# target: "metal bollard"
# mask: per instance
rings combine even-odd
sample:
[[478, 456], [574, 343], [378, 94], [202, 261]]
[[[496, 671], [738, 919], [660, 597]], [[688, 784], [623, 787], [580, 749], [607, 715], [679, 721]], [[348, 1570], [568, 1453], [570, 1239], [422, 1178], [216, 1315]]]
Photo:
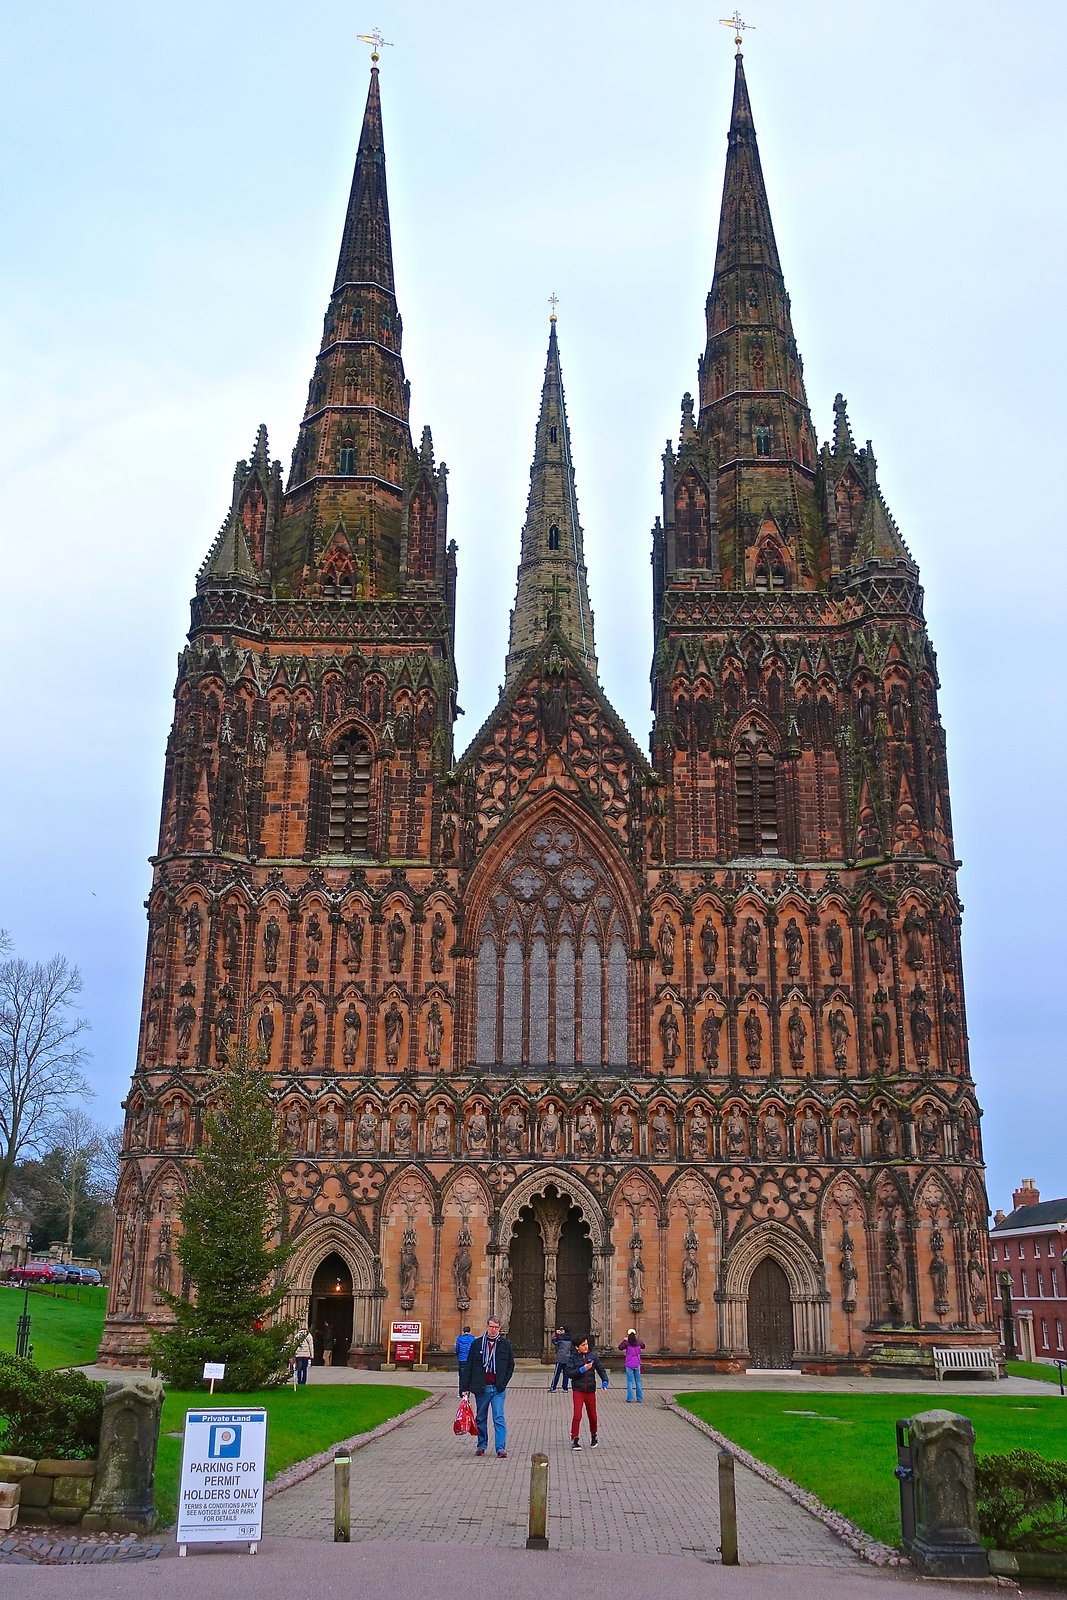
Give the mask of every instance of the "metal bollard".
[[334, 1542], [350, 1542], [350, 1456], [346, 1454], [337, 1454], [334, 1459], [335, 1474], [334, 1479]]
[[535, 1550], [549, 1550], [547, 1532], [548, 1456], [536, 1452], [531, 1458], [529, 1513], [529, 1533], [525, 1548]]
[[915, 1524], [915, 1501], [914, 1470], [911, 1446], [908, 1434], [909, 1420], [905, 1419], [896, 1422], [896, 1439], [898, 1463], [893, 1472], [899, 1483], [902, 1544], [904, 1551], [909, 1553], [914, 1538]]
[[720, 1545], [721, 1561], [724, 1566], [738, 1565], [737, 1525], [734, 1470], [734, 1458], [732, 1452], [723, 1448], [718, 1455], [718, 1487], [720, 1522]]

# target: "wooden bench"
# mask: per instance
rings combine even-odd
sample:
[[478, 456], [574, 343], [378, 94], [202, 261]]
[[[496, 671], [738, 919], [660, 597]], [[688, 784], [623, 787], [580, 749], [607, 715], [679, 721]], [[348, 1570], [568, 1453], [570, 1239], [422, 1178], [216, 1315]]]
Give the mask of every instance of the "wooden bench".
[[934, 1362], [936, 1380], [943, 1381], [947, 1372], [975, 1373], [997, 1380], [999, 1376], [999, 1363], [996, 1351], [991, 1348], [933, 1347], [932, 1351]]

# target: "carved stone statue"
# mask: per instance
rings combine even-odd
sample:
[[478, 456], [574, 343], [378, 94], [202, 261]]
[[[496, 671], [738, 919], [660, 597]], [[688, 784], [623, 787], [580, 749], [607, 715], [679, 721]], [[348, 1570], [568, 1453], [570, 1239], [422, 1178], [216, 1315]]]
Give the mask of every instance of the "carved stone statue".
[[365, 929], [365, 919], [356, 912], [345, 925], [346, 943], [345, 965], [351, 972], [357, 972], [361, 969], [363, 957], [363, 945]]
[[940, 1154], [941, 1135], [940, 1126], [937, 1118], [928, 1106], [923, 1109], [916, 1125], [920, 1158], [930, 1158]]
[[950, 987], [946, 984], [943, 997], [943, 1033], [945, 1048], [945, 1058], [948, 1065], [958, 1068], [961, 1060], [961, 1028], [954, 995]]
[[192, 1031], [195, 1025], [197, 1018], [196, 1010], [188, 1001], [184, 1001], [175, 1011], [176, 1051], [179, 1059], [187, 1055], [191, 1045]]
[[661, 1015], [659, 1025], [665, 1067], [669, 1072], [681, 1055], [681, 1045], [678, 1022], [672, 1006], [668, 1003]]
[[683, 1294], [687, 1309], [692, 1315], [699, 1307], [700, 1302], [699, 1279], [699, 1267], [697, 1257], [698, 1243], [691, 1225], [685, 1237], [685, 1254], [681, 1271]]
[[306, 968], [309, 973], [314, 973], [318, 971], [323, 935], [323, 929], [318, 913], [313, 910], [308, 916], [305, 928], [305, 952]]
[[895, 1320], [901, 1320], [903, 1316], [903, 1274], [897, 1254], [897, 1242], [895, 1234], [890, 1234], [886, 1241], [885, 1276], [887, 1304], [890, 1317]]
[[386, 941], [390, 973], [398, 974], [402, 968], [407, 935], [405, 924], [399, 911], [395, 911], [387, 926]]
[[[375, 1112], [368, 1107], [361, 1114], [357, 1122], [357, 1152], [361, 1154], [375, 1153], [378, 1148], [378, 1118]], [[408, 1146], [410, 1146], [410, 1117], [408, 1123]], [[394, 1138], [394, 1148], [396, 1143]]]
[[783, 1155], [784, 1147], [782, 1124], [776, 1114], [770, 1112], [764, 1122], [763, 1135], [764, 1155], [769, 1159], [778, 1159]]
[[754, 976], [758, 970], [759, 961], [760, 929], [758, 922], [753, 917], [748, 917], [743, 925], [740, 942], [741, 965], [750, 976]]
[[932, 1025], [930, 1016], [925, 1004], [926, 995], [921, 985], [917, 981], [912, 992], [909, 1020], [913, 1046], [917, 1063], [925, 1069], [929, 1061], [932, 1035]]
[[153, 1056], [157, 1053], [158, 1047], [160, 1020], [160, 1012], [158, 1006], [150, 1008], [147, 1014], [145, 1025], [145, 1056]]
[[746, 1127], [744, 1121], [735, 1108], [725, 1122], [725, 1152], [728, 1157], [743, 1157], [746, 1152]]
[[884, 1070], [891, 1062], [892, 1050], [892, 1034], [890, 1018], [885, 1008], [889, 997], [884, 989], [879, 988], [874, 997], [874, 1010], [871, 1017], [871, 1029], [872, 1045], [877, 1066]]
[[446, 1155], [450, 1152], [451, 1136], [451, 1124], [449, 1116], [443, 1108], [439, 1108], [431, 1126], [431, 1153], [435, 1155]]
[[314, 1006], [308, 1001], [300, 1020], [300, 1034], [302, 1059], [305, 1064], [310, 1064], [314, 1058], [317, 1040], [318, 1028], [318, 1018]]
[[985, 1288], [986, 1270], [977, 1251], [973, 1249], [969, 1256], [967, 1266], [969, 1295], [971, 1301], [972, 1313], [975, 1319], [983, 1320], [986, 1308], [986, 1292]]
[[351, 1067], [356, 1063], [361, 1039], [362, 1021], [360, 1014], [354, 1003], [350, 1002], [342, 1018], [342, 1057], [345, 1065]]
[[457, 1247], [453, 1262], [451, 1277], [458, 1311], [462, 1312], [468, 1310], [470, 1303], [470, 1284], [472, 1268], [471, 1248], [473, 1240], [465, 1222], [457, 1239]]
[[200, 952], [202, 939], [203, 921], [202, 915], [197, 904], [193, 903], [187, 909], [183, 918], [184, 950], [184, 962], [189, 965], [195, 964]]
[[234, 1030], [235, 1020], [233, 1012], [229, 1007], [223, 1006], [217, 1014], [215, 1019], [214, 1028], [216, 1059], [221, 1064], [227, 1063], [228, 1059], [229, 1043]]
[[803, 936], [795, 918], [791, 916], [784, 931], [784, 941], [786, 949], [787, 963], [787, 975], [792, 978], [797, 978], [801, 975], [803, 958]]
[[810, 1110], [806, 1110], [799, 1127], [799, 1153], [802, 1158], [809, 1159], [816, 1159], [819, 1154], [819, 1125]]
[[628, 1284], [631, 1312], [639, 1313], [644, 1307], [644, 1294], [645, 1272], [642, 1253], [642, 1240], [635, 1229], [630, 1241], [630, 1256], [628, 1268]]
[[419, 1266], [416, 1251], [416, 1236], [410, 1224], [403, 1236], [399, 1260], [400, 1298], [401, 1309], [408, 1312], [413, 1308], [419, 1281]]
[[169, 1292], [172, 1272], [172, 1226], [169, 1216], [165, 1216], [160, 1224], [157, 1241], [157, 1252], [154, 1262], [154, 1284], [157, 1294], [161, 1296]]
[[171, 1105], [167, 1114], [165, 1128], [165, 1145], [169, 1150], [184, 1147], [186, 1134], [186, 1111], [180, 1102], [175, 1101]]
[[701, 1044], [702, 1060], [705, 1068], [709, 1073], [717, 1070], [719, 1063], [720, 1034], [724, 1018], [714, 1011], [708, 1010], [701, 1025]]
[[793, 1005], [787, 1023], [788, 1052], [791, 1067], [796, 1072], [800, 1072], [804, 1067], [807, 1029], [802, 1013], [797, 1005]]
[[576, 1139], [579, 1154], [591, 1156], [596, 1153], [598, 1138], [598, 1128], [596, 1120], [589, 1108], [585, 1106], [579, 1116], [576, 1127]]
[[657, 862], [662, 861], [663, 847], [663, 836], [664, 832], [662, 817], [657, 813], [652, 813], [649, 824], [649, 854], [652, 861]]
[[412, 1149], [413, 1133], [413, 1117], [405, 1101], [395, 1117], [393, 1132], [393, 1149], [396, 1154], [410, 1154]]
[[854, 1159], [856, 1152], [856, 1141], [857, 1129], [854, 1120], [846, 1113], [839, 1118], [837, 1125], [837, 1152], [840, 1159]]
[[525, 1131], [525, 1120], [517, 1107], [513, 1105], [503, 1119], [502, 1128], [504, 1139], [504, 1155], [516, 1155], [522, 1153]]
[[404, 1015], [393, 998], [385, 1014], [384, 1023], [385, 1045], [387, 1065], [397, 1066], [404, 1036]]
[[826, 928], [825, 933], [825, 942], [829, 965], [830, 977], [841, 977], [843, 970], [843, 933], [838, 918], [832, 918]]
[[923, 969], [926, 963], [922, 936], [928, 930], [926, 921], [913, 906], [909, 910], [903, 921], [903, 930], [905, 937], [905, 960], [912, 969], [917, 972]]
[[883, 1159], [888, 1159], [896, 1155], [896, 1129], [894, 1120], [887, 1110], [883, 1109], [875, 1127], [876, 1144], [879, 1157]]
[[689, 1149], [691, 1160], [702, 1160], [707, 1158], [709, 1145], [709, 1129], [708, 1120], [699, 1106], [694, 1111], [689, 1126]]
[[858, 1274], [854, 1258], [854, 1244], [846, 1226], [843, 1228], [840, 1244], [840, 1268], [842, 1309], [847, 1313], [855, 1312], [857, 1299], [856, 1291]]
[[669, 1157], [671, 1150], [671, 1124], [663, 1109], [659, 1108], [653, 1116], [650, 1127], [650, 1137], [651, 1153], [654, 1158], [664, 1158]]
[[425, 1028], [425, 1053], [430, 1067], [436, 1067], [440, 1064], [444, 1033], [443, 1017], [439, 1004], [435, 999], [427, 1010]]
[[273, 1008], [268, 1000], [264, 1004], [260, 1012], [257, 1024], [257, 1036], [259, 1060], [263, 1064], [269, 1064], [271, 1060], [275, 1030], [275, 1020]]
[[934, 1291], [934, 1310], [939, 1317], [944, 1316], [949, 1310], [948, 1290], [949, 1284], [949, 1269], [943, 1253], [944, 1249], [944, 1238], [936, 1223], [931, 1233], [931, 1258], [929, 1266], [929, 1273]]
[[762, 1043], [763, 1032], [761, 1020], [755, 1008], [750, 1008], [744, 1020], [744, 1034], [746, 1042], [746, 1060], [750, 1071], [759, 1072], [761, 1065]]
[[864, 925], [863, 934], [867, 951], [868, 963], [871, 971], [877, 978], [884, 969], [886, 961], [884, 942], [887, 929], [884, 921], [872, 908]]
[[908, 730], [908, 706], [904, 690], [900, 682], [894, 682], [890, 690], [888, 701], [888, 718], [893, 737], [900, 739], [906, 737]]
[[455, 856], [457, 824], [455, 816], [447, 811], [442, 814], [440, 825], [440, 854], [442, 860], [447, 861], [453, 860]]
[[264, 928], [263, 942], [264, 948], [264, 969], [269, 974], [276, 972], [281, 930], [276, 916], [272, 915], [268, 918]]
[[323, 1113], [320, 1123], [320, 1147], [323, 1154], [335, 1154], [339, 1151], [340, 1137], [340, 1120], [337, 1110], [331, 1104]]
[[488, 1119], [480, 1106], [474, 1106], [467, 1126], [466, 1139], [468, 1153], [473, 1156], [484, 1154], [488, 1144]]
[[831, 1010], [828, 1015], [827, 1023], [835, 1066], [842, 1071], [847, 1068], [847, 1056], [850, 1032], [846, 1015], [843, 1009], [838, 1007]]
[[430, 968], [432, 973], [439, 974], [443, 971], [446, 936], [446, 925], [443, 915], [439, 911], [434, 914], [431, 924], [430, 935]]
[[226, 909], [223, 920], [223, 966], [229, 970], [238, 966], [240, 958], [241, 936], [242, 932], [240, 918], [235, 908], [231, 906]]
[[668, 910], [664, 915], [661, 923], [657, 941], [661, 969], [665, 977], [672, 977], [674, 970], [674, 963], [676, 932], [675, 924]]
[[634, 1151], [634, 1131], [632, 1118], [628, 1112], [620, 1109], [614, 1120], [612, 1135], [612, 1153], [618, 1156], [631, 1156]]
[[719, 937], [716, 925], [709, 915], [703, 921], [700, 931], [700, 944], [703, 970], [705, 977], [711, 977], [716, 970], [719, 945]]
[[300, 1110], [294, 1106], [286, 1112], [283, 1124], [282, 1143], [284, 1148], [290, 1150], [299, 1150], [303, 1142], [303, 1119]]
[[549, 1104], [546, 1108], [541, 1120], [540, 1139], [540, 1145], [541, 1153], [546, 1156], [552, 1156], [556, 1154], [562, 1129], [559, 1116], [554, 1105]]

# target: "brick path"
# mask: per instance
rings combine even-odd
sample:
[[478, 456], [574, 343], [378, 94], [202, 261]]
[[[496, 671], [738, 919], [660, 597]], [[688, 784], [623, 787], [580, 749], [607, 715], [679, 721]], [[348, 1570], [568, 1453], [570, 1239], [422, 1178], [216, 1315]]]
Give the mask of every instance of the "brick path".
[[[397, 1539], [521, 1548], [526, 1540], [530, 1455], [542, 1449], [550, 1459], [549, 1539], [553, 1549], [683, 1555], [717, 1560], [718, 1522], [715, 1449], [708, 1439], [647, 1393], [644, 1404], [625, 1404], [625, 1384], [598, 1394], [601, 1446], [592, 1452], [583, 1427], [583, 1451], [570, 1451], [570, 1396], [523, 1384], [508, 1391], [508, 1460], [474, 1457], [474, 1442], [456, 1438], [450, 1430], [455, 1408], [447, 1404], [428, 1411], [353, 1456], [351, 1469], [352, 1541]], [[862, 1563], [826, 1528], [774, 1488], [740, 1467], [736, 1477], [741, 1562], [862, 1568]], [[266, 1502], [264, 1534], [332, 1541], [334, 1472], [331, 1466]]]

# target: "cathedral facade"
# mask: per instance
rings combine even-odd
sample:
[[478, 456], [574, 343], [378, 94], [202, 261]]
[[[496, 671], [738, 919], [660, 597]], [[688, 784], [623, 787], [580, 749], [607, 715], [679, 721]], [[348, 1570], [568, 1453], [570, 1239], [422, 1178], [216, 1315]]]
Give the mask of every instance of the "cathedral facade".
[[747, 1367], [923, 1368], [933, 1343], [993, 1344], [979, 1115], [968, 1063], [945, 744], [917, 569], [881, 496], [871, 444], [858, 449], [839, 395], [832, 443], [815, 439], [739, 54], [704, 356], [663, 459], [662, 512], [653, 531], [652, 740], [646, 757], [600, 688], [555, 318], [551, 325], [504, 683], [497, 707], [460, 757], [454, 756], [456, 551], [447, 536], [447, 485], [427, 428], [413, 445], [392, 261], [378, 73], [373, 70], [335, 281], [287, 484], [261, 427], [251, 458], [237, 463], [230, 510], [198, 576], [167, 751], [138, 1056], [128, 1101], [104, 1360], [136, 1362], [182, 1280], [175, 1251], [181, 1200], [217, 1069], [246, 1030], [272, 1085], [282, 1150], [279, 1220], [295, 1241], [287, 1304], [355, 1366], [383, 1362], [390, 1319], [420, 1319], [431, 1354], [495, 1310], [520, 1356], [543, 1357], [557, 1323], [611, 1346], [636, 1325], [649, 1358]]

